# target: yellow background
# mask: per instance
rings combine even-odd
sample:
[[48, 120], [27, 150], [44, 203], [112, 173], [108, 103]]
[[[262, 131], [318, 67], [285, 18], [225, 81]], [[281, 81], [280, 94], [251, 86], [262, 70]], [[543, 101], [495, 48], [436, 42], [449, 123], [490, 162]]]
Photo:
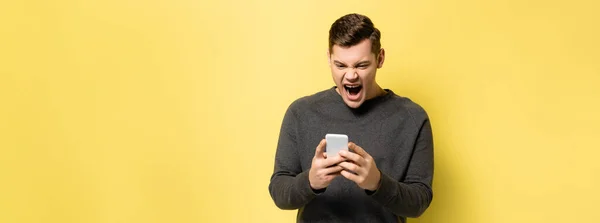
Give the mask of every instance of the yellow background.
[[296, 212], [276, 209], [267, 190], [272, 169], [279, 128], [285, 109], [295, 99], [333, 86], [326, 59], [328, 28], [335, 19], [351, 11], [368, 14], [382, 31], [382, 42], [388, 57], [377, 77], [380, 84], [423, 105], [431, 116], [435, 140], [434, 202], [422, 217], [410, 222], [443, 223], [538, 222], [598, 222], [600, 218], [600, 56], [600, 4], [596, 1], [518, 0], [496, 1], [440, 0], [406, 1], [195, 1], [85, 0], [25, 1], [0, 2], [0, 222], [294, 222]]

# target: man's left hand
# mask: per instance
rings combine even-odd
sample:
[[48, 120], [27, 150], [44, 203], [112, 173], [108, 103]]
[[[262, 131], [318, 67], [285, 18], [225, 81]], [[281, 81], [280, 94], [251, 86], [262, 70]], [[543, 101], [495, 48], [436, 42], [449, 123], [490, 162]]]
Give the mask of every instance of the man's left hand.
[[378, 189], [381, 174], [377, 167], [373, 158], [363, 149], [354, 143], [348, 143], [348, 147], [352, 152], [341, 150], [338, 154], [347, 160], [338, 164], [338, 165], [345, 169], [341, 171], [341, 175], [350, 180], [355, 182], [360, 188], [372, 191], [374, 191]]

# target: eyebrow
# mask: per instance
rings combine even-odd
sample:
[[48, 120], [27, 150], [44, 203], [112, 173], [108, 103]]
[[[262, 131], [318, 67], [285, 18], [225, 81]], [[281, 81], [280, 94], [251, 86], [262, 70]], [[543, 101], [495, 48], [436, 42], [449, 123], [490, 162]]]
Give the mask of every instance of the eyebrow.
[[[355, 66], [362, 65], [369, 65], [371, 62], [367, 60], [365, 61], [360, 61], [355, 64]], [[334, 63], [346, 66], [346, 64], [337, 60], [334, 60]]]

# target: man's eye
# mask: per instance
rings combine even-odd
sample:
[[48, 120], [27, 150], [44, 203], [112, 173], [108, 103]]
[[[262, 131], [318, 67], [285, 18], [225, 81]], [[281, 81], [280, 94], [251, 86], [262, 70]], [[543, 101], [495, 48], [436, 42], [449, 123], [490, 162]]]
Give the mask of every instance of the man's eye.
[[346, 68], [346, 66], [342, 65], [336, 65], [337, 67], [341, 69], [342, 68]]

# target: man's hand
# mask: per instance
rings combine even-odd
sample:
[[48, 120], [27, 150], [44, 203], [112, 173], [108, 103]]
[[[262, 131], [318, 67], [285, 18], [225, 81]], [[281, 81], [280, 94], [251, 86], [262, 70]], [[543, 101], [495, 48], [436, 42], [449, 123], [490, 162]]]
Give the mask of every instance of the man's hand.
[[341, 171], [341, 175], [350, 180], [355, 182], [360, 188], [368, 190], [373, 191], [377, 190], [381, 176], [373, 158], [363, 149], [355, 144], [351, 142], [348, 144], [348, 148], [355, 152], [351, 152], [343, 150], [339, 152], [340, 156], [345, 158], [347, 160], [340, 163], [339, 165], [345, 169]]
[[327, 187], [336, 176], [338, 176], [343, 168], [337, 164], [345, 160], [340, 156], [331, 157], [327, 158], [326, 154], [324, 151], [326, 143], [326, 139], [323, 139], [316, 148], [315, 156], [313, 157], [311, 167], [309, 171], [309, 180], [311, 188], [315, 190], [319, 190]]

